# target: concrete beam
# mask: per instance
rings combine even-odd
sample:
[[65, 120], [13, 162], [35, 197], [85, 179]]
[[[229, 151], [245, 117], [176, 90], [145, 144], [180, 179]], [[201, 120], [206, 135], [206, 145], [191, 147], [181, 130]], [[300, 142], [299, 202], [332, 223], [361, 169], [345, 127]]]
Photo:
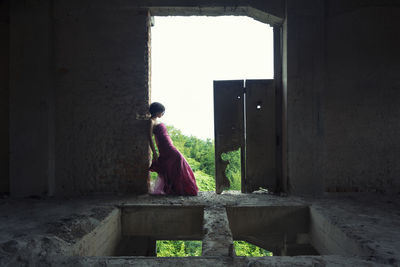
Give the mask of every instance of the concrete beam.
[[152, 15], [161, 16], [188, 16], [192, 15], [215, 16], [237, 15], [248, 16], [265, 23], [273, 25], [278, 25], [282, 24], [285, 12], [285, 1], [281, 0], [272, 0], [268, 1], [258, 0], [253, 0], [249, 1], [239, 0], [232, 1], [228, 0], [213, 0], [215, 1], [205, 0], [196, 1], [190, 0], [185, 2], [173, 0], [164, 1], [164, 0], [142, 0], [134, 2], [140, 7], [148, 7], [151, 9]]
[[122, 232], [124, 236], [142, 236], [151, 237], [158, 240], [201, 240], [203, 236], [202, 226], [203, 218], [203, 207], [185, 207], [163, 206], [153, 206], [149, 205], [143, 206], [135, 206], [122, 206]]
[[202, 246], [202, 256], [233, 256], [234, 254], [233, 239], [231, 231], [229, 227], [229, 223], [227, 214], [226, 210], [224, 206], [211, 206], [205, 208], [204, 213], [204, 234]]

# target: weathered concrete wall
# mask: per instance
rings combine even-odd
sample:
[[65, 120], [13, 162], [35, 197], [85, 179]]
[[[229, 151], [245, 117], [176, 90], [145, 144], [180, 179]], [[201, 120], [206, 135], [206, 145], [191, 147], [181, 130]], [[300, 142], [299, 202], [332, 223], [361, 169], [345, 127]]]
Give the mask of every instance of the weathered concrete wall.
[[297, 194], [317, 194], [323, 192], [323, 181], [321, 177], [320, 157], [322, 148], [323, 126], [321, 114], [321, 92], [323, 88], [324, 46], [324, 8], [323, 1], [315, 0], [307, 0], [303, 1], [289, 0], [287, 4], [287, 16], [283, 27], [284, 31], [284, 68], [283, 73], [284, 103], [286, 122], [285, 126], [287, 133], [287, 170], [288, 188], [290, 192]]
[[0, 1], [0, 39], [2, 40], [0, 43], [0, 193], [9, 192], [9, 152], [8, 154], [9, 146], [9, 104], [8, 106], [9, 100], [9, 82], [8, 78], [9, 74], [9, 0], [5, 1]]
[[379, 1], [356, 1], [357, 4], [346, 1], [328, 1], [328, 8], [326, 24], [326, 60], [326, 89], [324, 93], [325, 146], [320, 149], [323, 156], [323, 173], [326, 191], [373, 191], [400, 192], [400, 122], [400, 77], [400, 40], [399, 29], [400, 3], [396, 1], [387, 1], [383, 4]]
[[10, 170], [11, 192], [13, 196], [21, 196], [47, 194], [58, 195], [83, 194], [93, 192], [147, 192], [148, 147], [146, 138], [148, 121], [143, 120], [149, 100], [148, 86], [147, 35], [148, 37], [147, 11], [123, 7], [119, 5], [98, 1], [94, 4], [90, 1], [58, 1], [42, 0], [38, 1], [11, 2], [10, 46]]
[[[1, 89], [9, 85], [10, 129], [10, 187], [13, 195], [47, 194], [83, 194], [93, 192], [146, 192], [147, 186], [148, 147], [146, 138], [148, 122], [143, 119], [149, 99], [148, 86], [148, 13], [139, 7], [162, 7], [156, 10], [177, 15], [181, 12], [223, 14], [226, 7], [242, 7], [239, 11], [230, 8], [226, 9], [229, 14], [250, 14], [255, 8], [273, 17], [270, 21], [278, 22], [285, 14], [285, 1], [278, 0], [270, 1], [177, 1], [88, 1], [39, 0], [35, 1], [13, 1], [10, 10], [10, 48], [9, 81], [0, 78]], [[400, 125], [396, 123], [400, 115], [396, 104], [400, 97], [398, 80], [399, 66], [399, 38], [397, 32], [399, 9], [396, 1], [352, 1], [288, 0], [284, 26], [283, 59], [284, 114], [287, 119], [283, 126], [284, 148], [287, 152], [284, 162], [284, 178], [288, 178], [289, 190], [297, 194], [355, 190], [399, 191], [400, 158], [398, 135]], [[1, 122], [7, 122], [6, 97], [1, 97], [2, 111]], [[7, 62], [2, 60], [0, 75], [7, 75]], [[2, 148], [2, 170], [6, 170], [7, 155]], [[7, 24], [1, 23], [0, 36], [7, 36]], [[7, 49], [2, 41], [0, 55], [4, 56]], [[1, 138], [1, 146], [6, 146], [7, 138]]]
[[13, 196], [41, 195], [48, 193], [48, 178], [51, 174], [50, 165], [50, 148], [49, 137], [50, 131], [49, 127], [50, 123], [51, 101], [49, 94], [51, 90], [51, 71], [50, 66], [52, 49], [51, 24], [51, 4], [49, 0], [40, 0], [38, 1], [11, 1], [10, 18], [10, 69], [9, 92], [10, 120], [10, 190]]
[[400, 97], [400, 86], [398, 77], [400, 54], [399, 49], [400, 39], [397, 34], [400, 9], [399, 4], [389, 0], [383, 4], [377, 1], [288, 1], [287, 17], [284, 26], [287, 39], [284, 43], [287, 53], [284, 58], [284, 85], [287, 103], [288, 167], [289, 188], [293, 193], [306, 194], [321, 193], [325, 191], [335, 192], [352, 191], [399, 191], [400, 159], [400, 144], [398, 140], [400, 111], [396, 105]]
[[148, 88], [147, 54], [148, 50], [148, 13], [144, 10], [125, 8], [117, 3], [106, 1], [61, 1], [55, 1], [55, 44], [56, 62], [55, 77], [57, 90], [56, 95], [56, 194], [81, 194], [93, 192], [128, 192], [143, 193], [147, 192], [148, 144], [147, 140], [148, 128], [148, 121], [141, 119], [147, 110], [149, 98]]

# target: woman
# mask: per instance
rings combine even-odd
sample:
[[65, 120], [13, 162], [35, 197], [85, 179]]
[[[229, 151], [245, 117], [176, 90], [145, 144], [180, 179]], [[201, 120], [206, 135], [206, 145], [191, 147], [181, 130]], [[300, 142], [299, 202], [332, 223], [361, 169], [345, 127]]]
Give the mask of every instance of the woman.
[[[191, 196], [197, 195], [198, 189], [194, 175], [189, 165], [181, 153], [175, 148], [164, 124], [158, 122], [157, 119], [163, 117], [165, 110], [165, 108], [161, 103], [155, 102], [150, 105], [149, 111], [151, 115], [151, 123], [149, 137], [150, 146], [153, 154], [153, 160], [149, 170], [158, 173], [158, 178], [155, 184], [155, 188], [151, 193], [155, 194], [193, 195]], [[152, 135], [154, 134], [159, 154], [158, 156], [153, 142]]]

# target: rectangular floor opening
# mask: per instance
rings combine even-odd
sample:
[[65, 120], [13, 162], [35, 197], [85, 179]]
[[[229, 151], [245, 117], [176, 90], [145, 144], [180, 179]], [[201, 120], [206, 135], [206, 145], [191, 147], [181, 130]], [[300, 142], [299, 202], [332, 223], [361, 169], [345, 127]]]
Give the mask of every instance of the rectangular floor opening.
[[[178, 249], [173, 246], [178, 244], [182, 246], [183, 242], [175, 242], [174, 244], [165, 242], [160, 242], [157, 240], [201, 240], [203, 236], [203, 225], [204, 207], [162, 206], [133, 206], [126, 206], [122, 209], [121, 220], [121, 236], [122, 234], [121, 243], [130, 248], [139, 247], [135, 250], [135, 254], [129, 254], [127, 250], [121, 247], [117, 254], [120, 255], [124, 252], [126, 256], [157, 256], [157, 244], [171, 245], [171, 248]], [[183, 244], [183, 250], [181, 254], [185, 254], [185, 248]], [[131, 242], [127, 241], [124, 244], [124, 240], [131, 240]]]
[[240, 240], [248, 242], [270, 252], [275, 256], [319, 255], [318, 251], [313, 246], [310, 236], [310, 220], [309, 207], [305, 206], [267, 206], [263, 207], [227, 207], [228, 218], [230, 227], [234, 240]]
[[[149, 256], [153, 257], [157, 256], [157, 240], [203, 240], [203, 228], [204, 206], [194, 206], [188, 207], [184, 206], [162, 205], [126, 205], [116, 209], [106, 218], [102, 222], [99, 226], [90, 233], [85, 236], [75, 245], [74, 254], [85, 256]], [[191, 247], [198, 246], [198, 244], [193, 243]], [[201, 249], [201, 241], [196, 241], [200, 243]]]
[[[74, 255], [85, 256], [131, 256], [166, 257], [171, 256], [159, 249], [163, 246], [175, 249], [174, 256], [200, 256], [214, 253], [204, 248], [214, 247], [223, 255], [249, 256], [262, 257], [271, 255], [276, 256], [327, 255], [357, 256], [364, 257], [370, 256], [369, 252], [325, 217], [319, 210], [309, 206], [296, 205], [292, 206], [229, 206], [218, 209], [222, 216], [217, 213], [205, 216], [205, 206], [161, 205], [137, 205], [126, 204], [114, 209], [97, 227], [83, 237], [72, 247]], [[246, 255], [242, 253], [244, 241], [259, 248], [253, 247], [251, 252]], [[227, 242], [219, 237], [227, 235], [231, 241]], [[204, 225], [211, 222], [212, 231]], [[234, 253], [229, 254], [229, 249], [235, 247]]]

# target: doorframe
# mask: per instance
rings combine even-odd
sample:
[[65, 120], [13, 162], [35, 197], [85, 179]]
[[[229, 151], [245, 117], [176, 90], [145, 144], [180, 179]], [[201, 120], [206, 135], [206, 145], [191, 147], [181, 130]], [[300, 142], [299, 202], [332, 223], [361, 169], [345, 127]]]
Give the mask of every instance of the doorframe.
[[[229, 15], [250, 17], [264, 23], [268, 24], [273, 27], [274, 61], [274, 77], [276, 96], [276, 126], [277, 136], [276, 165], [277, 193], [280, 192], [288, 193], [289, 187], [289, 183], [287, 173], [287, 128], [286, 124], [287, 120], [287, 93], [283, 90], [287, 90], [283, 80], [284, 78], [285, 59], [287, 56], [285, 51], [286, 47], [286, 21], [282, 18], [277, 17], [265, 12], [249, 6], [236, 6], [233, 8], [229, 8], [222, 6], [213, 5], [212, 7], [188, 7], [183, 6], [171, 8], [168, 6], [157, 5], [144, 7], [148, 10], [149, 28], [151, 27], [151, 17], [156, 16], [225, 16]], [[148, 65], [148, 86], [147, 91], [150, 101], [151, 89], [151, 66]], [[148, 56], [150, 62], [151, 38], [151, 34], [149, 31]]]

